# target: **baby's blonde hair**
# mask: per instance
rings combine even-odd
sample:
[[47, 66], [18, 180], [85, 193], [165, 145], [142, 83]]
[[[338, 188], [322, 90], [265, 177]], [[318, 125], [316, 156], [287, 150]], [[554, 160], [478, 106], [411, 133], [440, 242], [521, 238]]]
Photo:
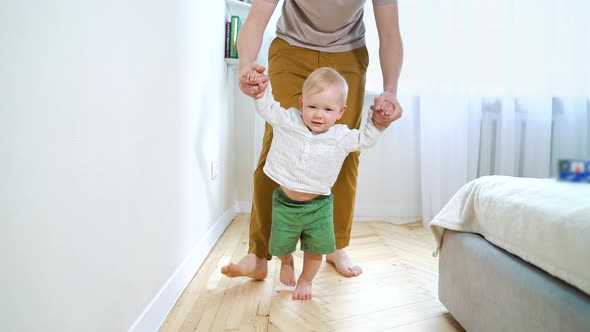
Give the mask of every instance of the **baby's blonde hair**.
[[341, 97], [342, 105], [345, 105], [347, 97], [348, 91], [348, 85], [345, 79], [339, 72], [332, 68], [328, 67], [323, 67], [315, 70], [308, 76], [303, 85], [302, 90], [302, 94], [313, 94], [321, 92], [326, 88], [331, 86], [335, 86], [341, 90]]

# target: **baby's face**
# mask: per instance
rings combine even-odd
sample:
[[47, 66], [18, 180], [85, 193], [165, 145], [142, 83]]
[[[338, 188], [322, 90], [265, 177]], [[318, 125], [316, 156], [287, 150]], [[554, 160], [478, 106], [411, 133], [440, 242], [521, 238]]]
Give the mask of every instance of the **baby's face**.
[[302, 113], [304, 123], [310, 131], [317, 133], [324, 132], [334, 125], [342, 116], [346, 108], [346, 106], [341, 103], [341, 92], [336, 86], [330, 86], [320, 92], [311, 94], [303, 94], [300, 100], [300, 109]]

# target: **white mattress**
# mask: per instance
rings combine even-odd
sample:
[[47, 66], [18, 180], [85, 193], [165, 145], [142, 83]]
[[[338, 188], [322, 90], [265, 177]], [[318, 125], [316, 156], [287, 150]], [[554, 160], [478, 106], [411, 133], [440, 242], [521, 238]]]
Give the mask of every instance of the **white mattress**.
[[475, 180], [467, 184], [457, 192], [429, 225], [440, 249], [444, 229], [449, 229], [480, 234], [492, 243], [578, 288], [590, 295], [590, 184], [559, 182], [553, 179], [538, 179], [501, 176], [486, 176]]

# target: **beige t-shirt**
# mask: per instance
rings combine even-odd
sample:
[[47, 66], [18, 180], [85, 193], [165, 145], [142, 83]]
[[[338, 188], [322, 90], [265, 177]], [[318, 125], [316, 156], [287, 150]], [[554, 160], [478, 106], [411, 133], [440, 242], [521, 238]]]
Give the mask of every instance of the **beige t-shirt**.
[[[292, 45], [327, 52], [342, 52], [351, 50], [365, 45], [365, 30], [363, 19], [365, 0], [284, 0], [281, 15], [277, 24], [276, 36]], [[374, 6], [384, 5], [393, 3], [398, 0], [372, 0]], [[278, 3], [278, 0], [265, 0], [272, 3]]]

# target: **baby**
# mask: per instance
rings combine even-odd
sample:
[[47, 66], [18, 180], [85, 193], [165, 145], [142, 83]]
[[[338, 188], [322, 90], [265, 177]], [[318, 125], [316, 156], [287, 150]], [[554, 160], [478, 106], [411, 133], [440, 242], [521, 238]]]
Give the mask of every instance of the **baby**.
[[[348, 88], [345, 78], [332, 68], [324, 67], [312, 72], [305, 81], [302, 88], [302, 95], [299, 100], [300, 108], [283, 109], [273, 98], [270, 83], [262, 96], [255, 98], [255, 106], [258, 114], [273, 127], [273, 139], [263, 171], [279, 185], [272, 195], [272, 225], [269, 248], [271, 254], [278, 257], [281, 262], [280, 281], [287, 286], [296, 286], [292, 298], [302, 300], [312, 299], [312, 282], [319, 269], [324, 254], [329, 254], [336, 250], [333, 222], [333, 196], [330, 191], [336, 180], [343, 162], [349, 153], [373, 146], [378, 140], [382, 131], [374, 125], [370, 114], [362, 130], [350, 129], [345, 125], [335, 123], [345, 113]], [[300, 249], [304, 252], [303, 269], [296, 283], [292, 255], [301, 239]], [[385, 103], [383, 112], [392, 112], [393, 104]], [[257, 77], [259, 73], [253, 71], [246, 74], [248, 79]]]

